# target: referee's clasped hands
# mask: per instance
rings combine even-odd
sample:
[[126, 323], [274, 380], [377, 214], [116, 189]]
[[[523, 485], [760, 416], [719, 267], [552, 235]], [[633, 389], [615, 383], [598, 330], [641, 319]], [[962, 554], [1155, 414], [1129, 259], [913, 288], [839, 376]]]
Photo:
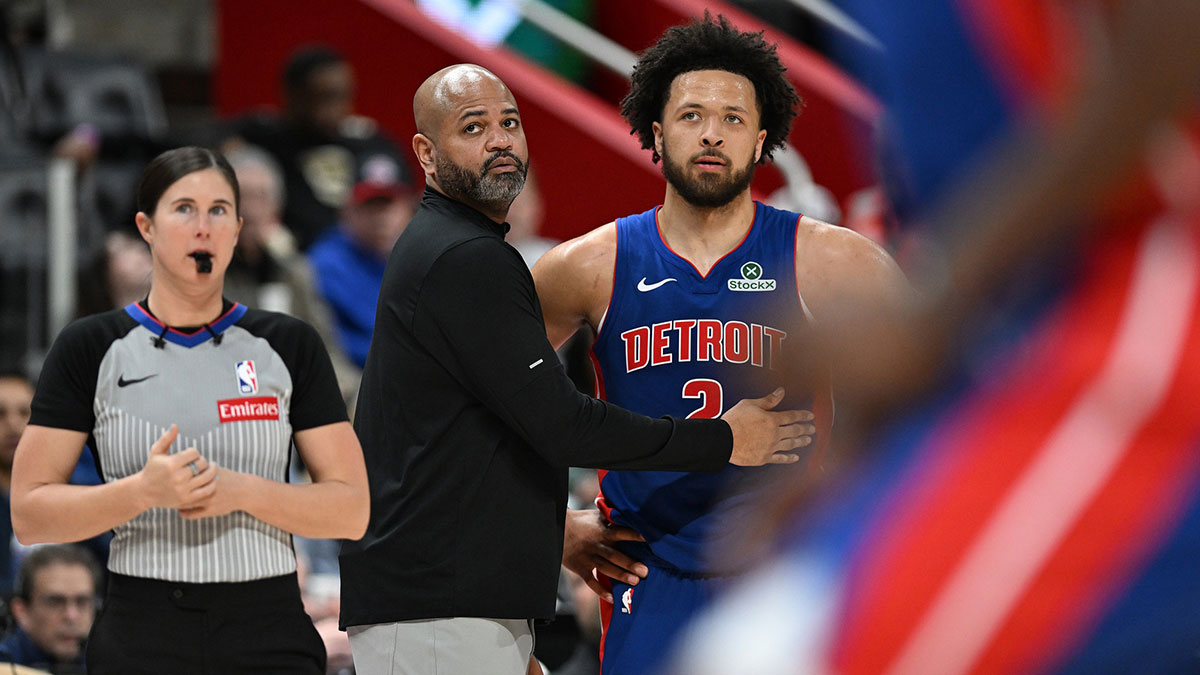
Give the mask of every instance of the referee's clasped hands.
[[173, 424], [152, 446], [145, 466], [140, 473], [143, 492], [147, 499], [148, 507], [161, 507], [178, 509], [186, 517], [193, 511], [204, 507], [211, 503], [217, 491], [218, 467], [202, 456], [196, 448], [188, 448], [176, 453], [171, 454], [171, 446], [178, 436], [178, 427]]
[[792, 451], [811, 445], [815, 431], [813, 412], [805, 410], [776, 411], [772, 410], [783, 400], [785, 390], [781, 387], [765, 397], [754, 399], [742, 399], [720, 417], [731, 426], [733, 437], [733, 451], [729, 460], [731, 464], [743, 466], [757, 466], [767, 464], [790, 464], [799, 461], [800, 455]]

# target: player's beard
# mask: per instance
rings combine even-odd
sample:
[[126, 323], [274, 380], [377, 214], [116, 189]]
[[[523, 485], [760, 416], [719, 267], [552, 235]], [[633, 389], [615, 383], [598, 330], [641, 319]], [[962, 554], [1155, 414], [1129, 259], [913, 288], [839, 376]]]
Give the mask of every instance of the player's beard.
[[685, 201], [695, 206], [705, 208], [718, 208], [727, 205], [736, 197], [747, 189], [753, 180], [756, 164], [752, 155], [746, 166], [742, 170], [733, 169], [729, 174], [713, 173], [703, 173], [694, 179], [689, 176], [687, 167], [702, 157], [716, 157], [732, 165], [730, 158], [720, 151], [713, 149], [702, 151], [689, 158], [686, 166], [674, 163], [665, 143], [661, 154], [663, 175], [667, 181]]
[[[491, 206], [501, 206], [505, 208], [518, 196], [524, 186], [529, 165], [511, 152], [502, 150], [494, 153], [484, 162], [477, 172], [456, 164], [441, 154], [436, 155], [435, 166], [437, 173], [437, 184], [449, 195], [465, 201]], [[510, 159], [517, 163], [516, 171], [494, 174], [487, 171], [501, 157]]]

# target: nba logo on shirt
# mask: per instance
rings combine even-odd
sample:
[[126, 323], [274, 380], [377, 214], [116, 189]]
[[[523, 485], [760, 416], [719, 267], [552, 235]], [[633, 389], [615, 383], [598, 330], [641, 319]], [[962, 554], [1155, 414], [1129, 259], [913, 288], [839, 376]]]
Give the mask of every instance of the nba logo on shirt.
[[242, 394], [253, 394], [258, 392], [258, 385], [255, 366], [252, 360], [237, 362], [235, 369], [237, 377], [239, 392]]
[[632, 588], [627, 588], [621, 597], [622, 607], [622, 613], [630, 614], [632, 610]]

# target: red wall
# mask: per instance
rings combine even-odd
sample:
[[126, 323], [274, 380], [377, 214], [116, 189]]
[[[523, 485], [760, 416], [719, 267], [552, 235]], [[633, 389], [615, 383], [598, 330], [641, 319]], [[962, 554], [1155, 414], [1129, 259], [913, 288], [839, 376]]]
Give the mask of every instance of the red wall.
[[665, 183], [646, 151], [642, 151], [613, 107], [570, 83], [504, 50], [484, 50], [434, 23], [405, 0], [310, 0], [301, 4], [290, 0], [218, 0], [219, 59], [215, 80], [215, 99], [221, 115], [236, 115], [262, 105], [280, 105], [279, 74], [290, 53], [300, 45], [320, 41], [342, 52], [355, 67], [358, 84], [357, 112], [375, 118], [402, 148], [409, 148], [415, 129], [412, 117], [411, 96], [426, 77], [442, 67], [461, 62], [473, 62], [488, 68], [506, 82], [517, 98], [544, 197], [546, 217], [542, 234], [564, 240], [623, 215], [642, 211], [661, 201]]

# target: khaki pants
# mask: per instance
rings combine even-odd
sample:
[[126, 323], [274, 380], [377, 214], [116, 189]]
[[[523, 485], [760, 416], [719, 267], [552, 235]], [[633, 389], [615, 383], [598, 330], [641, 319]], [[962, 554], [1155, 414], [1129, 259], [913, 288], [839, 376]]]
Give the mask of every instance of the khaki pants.
[[448, 618], [408, 621], [348, 627], [356, 672], [360, 675], [525, 675], [534, 646], [534, 638], [531, 621], [519, 619]]

